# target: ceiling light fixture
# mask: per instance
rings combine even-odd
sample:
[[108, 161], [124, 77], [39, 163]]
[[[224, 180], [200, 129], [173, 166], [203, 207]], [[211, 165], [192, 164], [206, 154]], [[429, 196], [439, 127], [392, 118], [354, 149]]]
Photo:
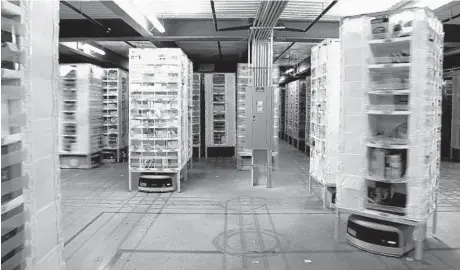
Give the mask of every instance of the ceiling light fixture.
[[60, 44], [64, 46], [74, 50], [83, 52], [89, 55], [94, 55], [94, 53], [100, 54], [101, 55], [105, 55], [106, 53], [103, 49], [99, 48], [87, 43], [81, 42], [60, 42]]
[[82, 46], [83, 50], [88, 50], [92, 52], [94, 52], [101, 55], [105, 55], [106, 53], [105, 51], [99, 48], [87, 43], [84, 43]]
[[157, 18], [154, 14], [147, 14], [148, 8], [144, 6], [146, 1], [144, 0], [143, 1], [135, 0], [131, 1], [127, 0], [114, 0], [114, 2], [134, 19], [137, 23], [141, 24], [143, 28], [149, 31], [153, 30], [147, 26], [149, 21], [153, 26], [155, 28], [161, 33], [165, 33], [165, 28]]
[[294, 70], [294, 68], [291, 68], [287, 70], [286, 73], [289, 74], [293, 72]]

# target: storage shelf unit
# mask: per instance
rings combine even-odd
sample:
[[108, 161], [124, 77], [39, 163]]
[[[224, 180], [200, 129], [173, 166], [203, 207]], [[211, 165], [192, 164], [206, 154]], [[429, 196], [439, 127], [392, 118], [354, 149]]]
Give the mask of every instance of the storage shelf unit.
[[229, 147], [234, 148], [236, 145], [236, 128], [235, 95], [235, 89], [236, 85], [234, 73], [213, 73], [211, 74], [205, 74], [205, 111], [206, 117], [205, 121], [206, 133], [205, 139], [206, 143], [205, 152], [205, 156], [208, 157], [210, 148], [218, 148]]
[[25, 208], [26, 197], [25, 191], [29, 180], [26, 166], [28, 159], [27, 143], [25, 134], [28, 122], [27, 107], [29, 87], [24, 80], [25, 63], [28, 59], [27, 50], [24, 50], [24, 44], [28, 44], [28, 35], [24, 20], [26, 9], [21, 2], [17, 5], [7, 1], [2, 1], [2, 43], [1, 58], [2, 62], [1, 75], [2, 88], [1, 90], [2, 114], [1, 151], [1, 163], [2, 183], [1, 187], [2, 203], [1, 209], [2, 219], [2, 268], [8, 268], [12, 269], [16, 267], [25, 266], [30, 258], [31, 243], [31, 233], [27, 225], [30, 221], [29, 213]]
[[193, 75], [190, 66], [190, 62], [186, 55], [179, 49], [138, 49], [130, 49], [129, 65], [130, 69], [129, 78], [129, 153], [129, 190], [131, 190], [133, 172], [176, 174], [176, 184], [180, 193], [180, 186], [181, 172], [186, 171], [182, 174], [186, 179], [187, 171], [187, 163], [190, 157], [191, 143], [191, 138], [189, 118], [189, 92], [189, 77]]
[[193, 114], [194, 110], [193, 95], [193, 62], [188, 59], [187, 58], [188, 62], [187, 61], [186, 76], [187, 76], [186, 85], [187, 93], [186, 93], [188, 100], [188, 119], [187, 124], [188, 126], [187, 131], [187, 135], [186, 135], [189, 141], [187, 145], [188, 149], [188, 160], [192, 166], [193, 158]]
[[279, 108], [280, 112], [279, 125], [279, 135], [281, 139], [286, 140], [286, 124], [285, 126], [286, 120], [286, 91], [285, 87], [280, 87], [280, 94], [279, 92], [280, 99]]
[[337, 39], [327, 39], [316, 46], [312, 48], [311, 61], [311, 90], [309, 95], [311, 99], [310, 124], [310, 134], [306, 131], [307, 137], [309, 134], [310, 142], [310, 162], [309, 191], [311, 191], [312, 179], [321, 185], [323, 205], [324, 209], [326, 207], [327, 189], [335, 187], [338, 174], [339, 155], [338, 157], [339, 135], [340, 97], [340, 41]]
[[203, 77], [201, 73], [193, 73], [192, 101], [192, 117], [193, 147], [196, 154], [199, 159], [201, 156], [201, 95], [202, 79]]
[[423, 9], [409, 9], [385, 13], [364, 15], [343, 19], [341, 27], [341, 72], [342, 106], [340, 116], [340, 141], [339, 152], [340, 162], [337, 183], [337, 208], [341, 211], [362, 212], [372, 216], [397, 222], [402, 219], [426, 226], [426, 221], [435, 208], [436, 192], [439, 178], [440, 158], [440, 132], [443, 44], [442, 24], [436, 19], [431, 11]]
[[288, 108], [287, 109], [287, 121], [288, 137], [289, 143], [298, 149], [302, 149], [305, 144], [306, 106], [306, 99], [307, 83], [305, 79], [289, 82], [286, 87]]
[[451, 133], [450, 136], [450, 159], [458, 161], [460, 158], [459, 152], [460, 154], [460, 68], [455, 70], [451, 70], [446, 74], [445, 74], [448, 79], [446, 79], [445, 84], [446, 91], [448, 91], [451, 97], [452, 101]]
[[60, 89], [61, 91], [59, 109], [59, 146], [60, 162], [61, 168], [83, 168], [88, 169], [99, 165], [102, 157], [101, 155], [103, 134], [103, 104], [102, 83], [103, 69], [99, 67], [89, 64], [60, 64]]
[[304, 150], [305, 154], [309, 155], [310, 153], [311, 141], [311, 124], [310, 126], [311, 118], [311, 77], [307, 77], [305, 80], [306, 84], [306, 88], [305, 99], [306, 103], [305, 108], [305, 145]]
[[103, 69], [103, 80], [103, 141], [102, 162], [120, 162], [122, 158], [122, 154], [125, 150], [128, 144], [128, 136], [127, 132], [128, 126], [128, 73], [119, 69]]
[[[252, 77], [248, 63], [239, 63], [237, 66], [237, 101], [236, 105], [237, 115], [237, 168], [240, 170], [250, 170], [251, 164], [252, 150], [245, 148], [246, 117], [246, 92], [248, 87], [252, 86]], [[273, 137], [275, 149], [272, 153], [273, 158], [272, 163], [275, 169], [277, 165], [277, 161], [276, 157], [278, 154], [279, 125], [280, 126], [279, 120], [280, 110], [280, 89], [278, 85], [279, 74], [279, 70], [278, 66], [273, 66], [272, 77], [272, 81], [274, 89], [274, 98], [273, 102], [274, 118], [274, 130]]]

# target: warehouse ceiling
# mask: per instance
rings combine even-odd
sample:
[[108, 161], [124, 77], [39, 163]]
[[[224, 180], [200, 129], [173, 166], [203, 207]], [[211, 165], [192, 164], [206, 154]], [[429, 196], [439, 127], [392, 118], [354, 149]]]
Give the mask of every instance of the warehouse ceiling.
[[[180, 47], [193, 61], [202, 63], [221, 62], [240, 62], [246, 60], [248, 30], [222, 31], [226, 28], [251, 25], [259, 9], [261, 0], [130, 0], [143, 10], [147, 10], [156, 16], [166, 30], [163, 34], [155, 30], [152, 35], [139, 28], [128, 15], [113, 8], [116, 1], [61, 1], [60, 10], [60, 40], [64, 42], [75, 41], [91, 42], [94, 46], [98, 46], [124, 58], [128, 56], [129, 48]], [[339, 34], [339, 19], [342, 11], [350, 10], [353, 0], [342, 0], [324, 14], [323, 12], [334, 0], [290, 0], [279, 19], [278, 25], [291, 29], [305, 29], [321, 14], [322, 16], [308, 32], [277, 29], [274, 34], [274, 56], [276, 63], [285, 66], [295, 65], [309, 56], [311, 47], [325, 38], [337, 38]], [[437, 15], [442, 20], [446, 20], [446, 32], [447, 39], [446, 47], [455, 47], [460, 43], [459, 26], [460, 1], [437, 0], [447, 2], [435, 10]], [[415, 1], [388, 0], [386, 4], [378, 3], [368, 4], [369, 8], [379, 8], [378, 5], [385, 9], [409, 5]], [[61, 52], [64, 58], [77, 52], [63, 48]], [[106, 55], [103, 59], [110, 65], [114, 60]], [[451, 31], [454, 35], [447, 35]]]

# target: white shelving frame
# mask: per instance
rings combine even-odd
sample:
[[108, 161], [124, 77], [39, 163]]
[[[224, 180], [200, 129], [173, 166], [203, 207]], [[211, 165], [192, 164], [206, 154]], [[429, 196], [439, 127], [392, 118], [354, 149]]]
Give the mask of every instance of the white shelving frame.
[[[113, 68], [103, 70], [103, 135], [103, 141], [102, 162], [120, 162], [122, 158], [122, 153], [128, 145], [128, 135], [127, 131], [128, 123], [128, 74], [124, 70]], [[105, 158], [108, 153], [109, 157]]]
[[[208, 148], [213, 147], [236, 147], [236, 121], [235, 98], [235, 90], [236, 86], [235, 75], [234, 73], [209, 73], [204, 75], [205, 77], [205, 123], [206, 133], [205, 139], [206, 143], [205, 152], [205, 157], [208, 158]], [[215, 125], [224, 125], [224, 128], [216, 129]], [[222, 106], [224, 106], [223, 110], [219, 110]], [[219, 119], [215, 119], [220, 115]]]
[[[250, 170], [252, 162], [252, 150], [245, 148], [246, 113], [246, 94], [247, 88], [253, 85], [251, 71], [248, 63], [239, 63], [237, 66], [237, 79], [236, 108], [237, 118], [236, 123], [237, 127], [236, 131], [237, 137], [236, 141], [237, 167], [240, 170]], [[274, 88], [274, 98], [273, 102], [274, 118], [274, 130], [273, 137], [275, 149], [272, 153], [273, 161], [272, 159], [273, 168], [276, 168], [278, 163], [277, 161], [279, 141], [280, 115], [280, 87], [278, 86], [279, 74], [279, 68], [275, 65], [272, 72], [272, 81]]]
[[[423, 256], [423, 241], [426, 236], [426, 223], [431, 214], [436, 212], [436, 191], [439, 179], [440, 159], [440, 136], [442, 85], [443, 26], [429, 9], [414, 8], [403, 10], [357, 16], [343, 19], [341, 23], [341, 74], [342, 104], [340, 122], [340, 155], [339, 176], [337, 180], [336, 227], [335, 236], [339, 237], [340, 212], [345, 212], [417, 227], [414, 234], [415, 246], [415, 259], [420, 260]], [[374, 201], [383, 203], [374, 203], [368, 198], [369, 194], [380, 193], [376, 185], [382, 185], [381, 190], [388, 190], [391, 197], [407, 193], [405, 207], [390, 206], [376, 197]], [[381, 23], [374, 23], [373, 28], [377, 30], [372, 35], [371, 20], [379, 19]], [[386, 25], [382, 23], [384, 16], [388, 16], [390, 22]], [[389, 152], [406, 151], [407, 160], [403, 154], [396, 154]], [[384, 187], [385, 183], [393, 183], [391, 190]], [[391, 104], [382, 97], [389, 97], [395, 100]], [[398, 31], [396, 25], [401, 21], [404, 26]], [[380, 34], [376, 33], [383, 28], [391, 30]], [[409, 96], [408, 101], [395, 96]], [[369, 149], [381, 149], [386, 152], [375, 152]]]
[[176, 178], [175, 187], [180, 193], [181, 189], [180, 181], [182, 177], [187, 181], [187, 164], [190, 158], [191, 138], [189, 119], [189, 83], [191, 74], [190, 67], [190, 61], [180, 48], [154, 48], [144, 49], [134, 48], [129, 50], [129, 135], [129, 190], [132, 190], [132, 173], [141, 173], [174, 174]]
[[103, 69], [97, 66], [89, 64], [60, 64], [60, 89], [61, 91], [59, 109], [59, 151], [61, 168], [82, 168], [89, 169], [99, 165], [102, 157], [101, 152], [102, 148], [103, 122], [102, 117], [103, 111], [102, 81]]
[[192, 105], [193, 109], [192, 114], [192, 144], [194, 148], [197, 148], [198, 158], [202, 157], [201, 156], [201, 97], [202, 77], [203, 77], [201, 73], [193, 73], [192, 101]]
[[327, 207], [327, 195], [328, 188], [335, 188], [338, 175], [339, 153], [338, 154], [339, 138], [339, 126], [341, 89], [340, 88], [340, 40], [336, 39], [327, 39], [312, 48], [311, 59], [311, 88], [310, 95], [307, 95], [307, 103], [311, 98], [310, 117], [306, 120], [310, 119], [310, 132], [306, 131], [306, 137], [310, 142], [310, 163], [309, 186], [309, 192], [311, 195], [312, 184], [312, 180], [321, 185], [321, 197], [323, 201], [323, 208]]

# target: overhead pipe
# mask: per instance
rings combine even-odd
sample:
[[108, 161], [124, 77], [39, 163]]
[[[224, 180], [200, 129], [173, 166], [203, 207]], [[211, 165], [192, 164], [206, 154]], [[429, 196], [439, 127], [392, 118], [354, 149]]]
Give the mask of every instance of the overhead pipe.
[[265, 27], [265, 29], [260, 29], [258, 37], [259, 40], [264, 40], [268, 37], [266, 35], [269, 30], [267, 30], [267, 27], [269, 27], [273, 26], [272, 23], [275, 17], [273, 17], [277, 14], [279, 2], [277, 1], [273, 1], [275, 2], [270, 2], [270, 7], [267, 13], [268, 13], [265, 17], [265, 21], [263, 27]]
[[[324, 15], [339, 1], [337, 0], [335, 0], [331, 2], [326, 9], [324, 9], [310, 25], [305, 28], [304, 33], [308, 32]], [[295, 44], [297, 42], [292, 42], [284, 51], [275, 58], [274, 62], [275, 62]]]
[[256, 30], [256, 33], [254, 37], [255, 40], [260, 40], [262, 35], [264, 31], [262, 28], [264, 28], [268, 26], [271, 14], [273, 13], [273, 10], [274, 6], [272, 1], [268, 2], [263, 1], [262, 4], [262, 18], [260, 27], [262, 27], [260, 29]]

